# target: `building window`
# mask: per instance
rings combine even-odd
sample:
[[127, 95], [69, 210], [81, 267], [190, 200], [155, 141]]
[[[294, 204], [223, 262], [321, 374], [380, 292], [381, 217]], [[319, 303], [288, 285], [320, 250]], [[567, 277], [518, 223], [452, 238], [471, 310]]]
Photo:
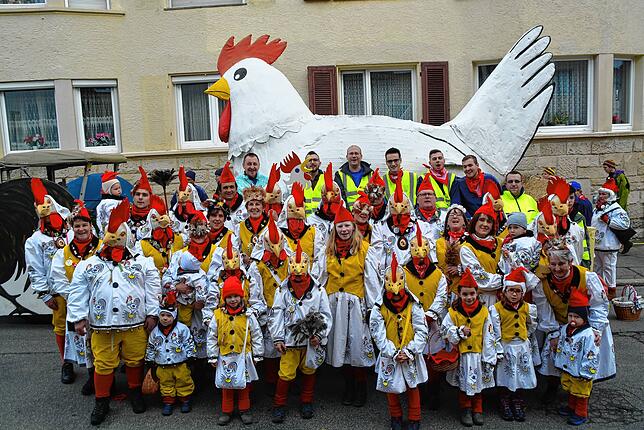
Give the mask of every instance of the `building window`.
[[46, 4], [46, 0], [0, 0], [0, 7], [6, 6], [13, 7], [19, 6], [20, 7], [24, 6], [29, 7], [36, 6], [36, 7], [40, 6], [44, 6]]
[[[591, 95], [592, 71], [591, 62], [586, 59], [580, 60], [555, 60], [555, 73], [553, 79], [555, 86], [554, 94], [540, 124], [541, 127], [567, 127], [567, 130], [588, 130], [591, 124], [590, 118], [591, 112]], [[478, 66], [478, 86], [480, 87], [490, 75], [496, 66], [495, 64]], [[545, 129], [541, 128], [540, 131], [560, 131], [560, 128]]]
[[612, 123], [615, 125], [630, 125], [631, 121], [632, 83], [632, 60], [615, 59], [613, 73], [613, 100]]
[[169, 8], [186, 8], [203, 7], [220, 6], [239, 5], [243, 5], [247, 3], [247, 0], [169, 0]]
[[345, 71], [341, 73], [342, 83], [342, 100], [341, 104], [344, 114], [353, 115], [383, 115], [401, 119], [415, 120], [415, 78], [414, 71], [409, 69], [401, 70], [377, 70]]
[[110, 10], [110, 0], [65, 0], [66, 7], [80, 9], [103, 10]]
[[77, 119], [78, 138], [83, 149], [101, 152], [117, 152], [119, 147], [118, 107], [116, 87], [116, 81], [73, 81]]
[[[42, 87], [19, 89], [0, 89], [0, 102], [1, 120], [6, 152], [27, 150], [46, 149], [56, 149], [60, 147], [59, 140], [55, 96], [52, 83], [50, 88]], [[40, 86], [43, 84], [36, 84], [33, 86]]]
[[220, 141], [218, 135], [218, 129], [219, 117], [225, 105], [224, 101], [205, 94], [205, 90], [217, 80], [219, 76], [210, 75], [201, 77], [177, 77], [173, 78], [175, 90], [177, 109], [177, 126], [180, 148], [184, 149], [205, 148], [216, 146], [225, 146], [226, 144]]

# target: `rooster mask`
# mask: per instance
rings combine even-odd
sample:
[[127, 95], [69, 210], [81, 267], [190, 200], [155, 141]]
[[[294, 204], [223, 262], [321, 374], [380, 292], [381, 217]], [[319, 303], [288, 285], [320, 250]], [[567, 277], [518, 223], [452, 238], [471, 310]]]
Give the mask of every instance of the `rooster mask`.
[[236, 270], [240, 268], [240, 257], [238, 252], [234, 249], [231, 238], [233, 236], [229, 236], [227, 243], [225, 253], [224, 251], [222, 259], [223, 261], [224, 269], [231, 272]]
[[397, 295], [400, 291], [404, 290], [405, 286], [404, 273], [402, 267], [399, 266], [396, 255], [397, 254], [393, 253], [390, 267], [388, 267], [385, 273], [385, 283], [384, 287], [386, 291]]
[[555, 177], [550, 179], [546, 189], [552, 208], [553, 214], [559, 217], [564, 217], [568, 215], [568, 209], [567, 200], [569, 195], [570, 187], [568, 183], [562, 177]]
[[538, 203], [538, 207], [541, 212], [537, 218], [537, 226], [538, 234], [551, 238], [555, 237], [557, 232], [557, 227], [556, 220], [553, 214], [553, 209], [551, 204], [547, 197], [542, 197]]
[[291, 194], [287, 201], [287, 219], [298, 219], [305, 220], [306, 218], [305, 208], [304, 193], [302, 186], [299, 182], [295, 182], [292, 187]]
[[410, 250], [411, 256], [415, 258], [422, 259], [426, 258], [429, 254], [430, 248], [429, 241], [423, 237], [422, 232], [420, 226], [417, 221], [416, 226], [416, 232], [414, 240], [411, 240], [410, 246]]
[[304, 275], [308, 273], [309, 265], [309, 258], [307, 254], [303, 252], [299, 240], [297, 244], [296, 252], [292, 254], [289, 258], [288, 263], [289, 273], [292, 275]]
[[167, 209], [163, 200], [158, 195], [151, 195], [150, 205], [151, 209], [148, 215], [150, 223], [151, 229], [154, 230], [158, 228], [167, 228], [171, 223], [170, 217], [168, 216]]

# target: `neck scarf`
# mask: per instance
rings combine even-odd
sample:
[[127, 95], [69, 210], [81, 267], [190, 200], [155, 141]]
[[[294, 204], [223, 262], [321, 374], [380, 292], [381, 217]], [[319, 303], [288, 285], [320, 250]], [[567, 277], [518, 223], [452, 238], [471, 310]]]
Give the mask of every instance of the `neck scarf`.
[[273, 268], [277, 269], [280, 265], [280, 263], [284, 261], [286, 258], [286, 254], [285, 249], [281, 251], [279, 256], [275, 255], [273, 252], [266, 250], [265, 249], [262, 259], [263, 262], [270, 264]]
[[167, 249], [170, 242], [174, 237], [174, 234], [171, 227], [164, 228], [157, 228], [153, 230], [152, 235], [152, 239], [159, 243], [163, 249]]
[[188, 201], [184, 203], [177, 205], [177, 211], [176, 209], [177, 217], [182, 221], [188, 221], [192, 216], [196, 210], [192, 201]]
[[215, 231], [211, 230], [209, 233], [209, 239], [210, 241], [214, 241], [219, 235], [222, 231], [224, 227], [223, 228], [223, 224], [222, 227]]
[[364, 223], [357, 223], [356, 221], [356, 226], [363, 236], [364, 237], [366, 237], [368, 235], [370, 228], [370, 226], [368, 222]]
[[288, 220], [287, 218], [287, 226], [289, 231], [294, 239], [299, 239], [301, 234], [304, 229], [305, 225], [304, 220], [300, 219], [289, 218]]
[[406, 306], [409, 299], [409, 295], [407, 294], [406, 290], [402, 289], [398, 294], [394, 294], [388, 291], [385, 293], [385, 297], [390, 304], [395, 309], [396, 313], [400, 313]]
[[289, 280], [289, 283], [297, 300], [301, 299], [310, 286], [311, 279], [308, 273], [304, 276], [302, 276], [302, 280], [296, 281], [292, 275]]
[[574, 270], [570, 270], [569, 274], [565, 278], [559, 279], [554, 276], [550, 277], [549, 281], [559, 292], [563, 293], [570, 288], [572, 279], [574, 274]]
[[389, 171], [388, 173], [390, 180], [394, 183], [397, 181], [398, 177], [402, 174], [402, 170], [400, 170], [394, 174], [393, 172]]
[[371, 217], [375, 220], [378, 220], [382, 215], [384, 212], [383, 207], [384, 209], [384, 199], [380, 204], [376, 205], [373, 206], [372, 213]]
[[448, 171], [444, 167], [439, 171], [432, 169], [434, 168], [430, 169], [430, 175], [438, 182], [444, 185], [448, 185]]
[[125, 253], [125, 247], [112, 247], [106, 246], [100, 251], [100, 256], [102, 259], [119, 263], [124, 259]]
[[239, 199], [243, 198], [242, 197], [239, 193], [236, 193], [234, 197], [231, 199], [230, 200], [226, 199], [225, 202], [227, 206], [231, 209], [235, 206]]
[[340, 258], [346, 258], [348, 255], [351, 247], [352, 239], [343, 240], [339, 238], [336, 238], [336, 249], [337, 253]]
[[236, 308], [231, 308], [227, 303], [225, 306], [228, 313], [228, 314], [232, 315], [236, 315], [242, 313], [245, 309], [245, 307], [243, 305], [243, 299]]
[[479, 168], [478, 174], [473, 178], [465, 177], [465, 182], [469, 191], [474, 194], [478, 197], [482, 197], [484, 185], [484, 174]]
[[430, 265], [430, 261], [428, 256], [424, 257], [426, 258], [421, 259], [417, 257], [413, 257], [412, 260], [415, 268], [420, 278], [424, 278], [425, 276], [426, 271], [428, 270]]
[[474, 312], [479, 305], [479, 299], [477, 298], [472, 305], [467, 305], [465, 302], [461, 300], [461, 304], [464, 311], [469, 315]]
[[470, 236], [472, 240], [482, 247], [483, 247], [493, 252], [496, 248], [497, 242], [496, 244], [496, 239], [491, 235], [485, 238], [480, 238], [475, 234], [473, 234]]
[[435, 215], [436, 211], [436, 207], [435, 207], [432, 209], [428, 210], [419, 208], [419, 210], [421, 213], [425, 218], [425, 219], [429, 220]]
[[138, 208], [137, 206], [133, 205], [131, 207], [131, 216], [135, 221], [146, 218], [151, 208], [149, 206], [145, 208]]
[[262, 215], [256, 218], [252, 218], [250, 217], [248, 218], [249, 222], [250, 223], [253, 230], [253, 233], [257, 234], [261, 224], [264, 219], [264, 214], [262, 214]]
[[449, 230], [447, 232], [450, 242], [453, 242], [461, 239], [463, 236], [465, 232], [464, 230], [457, 231], [453, 231]]
[[81, 257], [85, 257], [90, 244], [91, 244], [93, 237], [94, 236], [90, 235], [88, 240], [84, 242], [81, 242], [75, 238], [73, 239], [73, 243], [74, 243], [77, 249], [79, 254]]
[[401, 234], [405, 232], [409, 226], [410, 218], [411, 220], [411, 215], [409, 214], [401, 214], [397, 215], [392, 215], [392, 217], [393, 225], [399, 229]]
[[210, 242], [208, 236], [203, 243], [197, 243], [191, 240], [188, 246], [188, 252], [196, 258], [201, 262], [203, 262], [205, 258], [204, 254], [206, 249]]
[[226, 269], [224, 270], [221, 276], [223, 280], [225, 280], [231, 277], [238, 277], [241, 281], [241, 274], [242, 276], [241, 270], [242, 269], [238, 268], [233, 270]]
[[164, 326], [160, 323], [158, 324], [160, 329], [164, 336], [168, 336], [168, 335], [172, 330], [174, 328], [174, 324], [172, 323], [166, 326]]

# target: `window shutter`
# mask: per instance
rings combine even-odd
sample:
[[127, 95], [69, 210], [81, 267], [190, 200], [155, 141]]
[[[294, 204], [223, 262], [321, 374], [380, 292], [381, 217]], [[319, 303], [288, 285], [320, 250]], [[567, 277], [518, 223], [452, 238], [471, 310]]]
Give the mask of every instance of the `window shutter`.
[[309, 100], [309, 107], [314, 114], [327, 115], [338, 115], [337, 74], [335, 66], [309, 66], [307, 70], [308, 76]]
[[423, 62], [421, 65], [421, 82], [423, 106], [422, 122], [427, 124], [436, 125], [441, 125], [450, 120], [449, 97], [448, 72], [448, 62]]

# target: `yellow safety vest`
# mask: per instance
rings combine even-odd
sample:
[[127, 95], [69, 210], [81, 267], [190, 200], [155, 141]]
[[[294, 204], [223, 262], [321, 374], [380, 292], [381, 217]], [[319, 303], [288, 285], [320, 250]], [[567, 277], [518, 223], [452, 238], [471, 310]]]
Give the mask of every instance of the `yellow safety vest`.
[[341, 179], [343, 188], [345, 193], [346, 201], [349, 210], [351, 210], [354, 202], [358, 199], [358, 191], [364, 191], [368, 183], [371, 173], [363, 176], [358, 187], [356, 187], [352, 177], [345, 173], [340, 171], [339, 175]]
[[322, 188], [324, 184], [324, 177], [319, 177], [315, 186], [313, 188], [309, 182], [304, 189], [305, 209], [307, 217], [308, 216], [314, 213], [318, 208], [321, 202], [321, 198]]
[[446, 209], [450, 207], [451, 203], [450, 191], [454, 182], [456, 175], [452, 173], [448, 173], [448, 187], [447, 192], [444, 192], [444, 185], [439, 183], [430, 175], [430, 182], [434, 190], [436, 197], [436, 207], [439, 209]]
[[[417, 176], [414, 172], [408, 171], [403, 171], [402, 182], [403, 191], [410, 199], [415, 207], [416, 201]], [[386, 184], [385, 191], [385, 195], [388, 200], [395, 190], [395, 184], [390, 178], [389, 174], [385, 174], [385, 179]]]
[[505, 190], [501, 196], [503, 203], [503, 210], [506, 215], [517, 212], [521, 212], [526, 215], [527, 223], [530, 224], [538, 214], [539, 210], [537, 206], [537, 203], [534, 198], [524, 192], [518, 198], [514, 197], [510, 191]]

